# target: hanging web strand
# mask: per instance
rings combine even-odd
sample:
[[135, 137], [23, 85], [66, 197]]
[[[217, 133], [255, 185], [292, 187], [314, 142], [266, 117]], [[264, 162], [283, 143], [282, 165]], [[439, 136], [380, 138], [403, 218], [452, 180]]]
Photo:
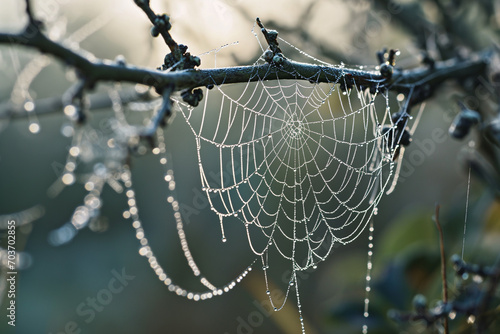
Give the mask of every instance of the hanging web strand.
[[[282, 80], [277, 69], [270, 66], [269, 73], [262, 75], [256, 69], [247, 84], [217, 85], [214, 80], [214, 88], [205, 92], [203, 106], [194, 108], [178, 100], [176, 104], [192, 132], [195, 140], [202, 190], [206, 195], [210, 208], [220, 220], [221, 232], [224, 239], [223, 221], [227, 224], [241, 223], [246, 232], [250, 249], [261, 258], [267, 287], [269, 263], [278, 257], [290, 262], [291, 274], [283, 303], [288, 297], [290, 290], [295, 288], [300, 312], [300, 301], [295, 272], [314, 268], [329, 256], [335, 244], [349, 244], [361, 234], [377, 210], [377, 206], [382, 196], [393, 184], [395, 161], [399, 153], [399, 141], [401, 137], [391, 117], [391, 105], [387, 91], [362, 87], [351, 77], [349, 86], [343, 72], [344, 65], [334, 66], [321, 62], [299, 50], [302, 57], [309, 57], [309, 62], [317, 66], [317, 72], [306, 78], [292, 68], [291, 73], [296, 79]], [[275, 310], [280, 310], [284, 304], [276, 305], [270, 297], [271, 304]], [[265, 64], [264, 53], [254, 65]], [[327, 78], [327, 82], [318, 82], [319, 77]], [[374, 80], [373, 87], [379, 87], [379, 82]], [[269, 74], [273, 74], [273, 80], [266, 80]], [[298, 49], [288, 44], [292, 51]]]
[[[373, 245], [374, 229], [373, 218], [370, 221], [368, 241], [367, 264], [367, 268], [365, 282], [365, 291], [364, 308], [363, 315], [365, 319], [369, 317], [369, 306], [371, 286], [371, 274], [373, 265], [372, 261], [373, 255]], [[362, 327], [362, 334], [368, 334], [368, 326], [366, 320]], [[374, 212], [375, 215], [378, 212]]]
[[253, 263], [246, 267], [240, 275], [221, 287], [217, 287], [210, 282], [200, 271], [192, 255], [187, 241], [182, 218], [178, 201], [176, 200], [174, 191], [176, 186], [175, 182], [173, 169], [167, 168], [167, 158], [165, 141], [162, 128], [157, 130], [158, 145], [152, 152], [158, 155], [160, 164], [164, 166], [165, 170], [164, 180], [170, 193], [166, 200], [172, 207], [173, 211], [179, 238], [186, 260], [192, 271], [194, 276], [198, 277], [201, 284], [205, 286], [209, 290], [202, 292], [190, 291], [173, 282], [156, 258], [147, 238], [141, 221], [139, 217], [138, 209], [136, 205], [135, 192], [133, 189], [131, 173], [128, 165], [123, 165], [121, 173], [121, 180], [125, 186], [128, 206], [129, 204], [128, 214], [133, 221], [132, 225], [136, 232], [136, 237], [140, 243], [139, 254], [146, 257], [152, 269], [163, 283], [167, 286], [169, 291], [173, 292], [180, 296], [197, 301], [210, 299], [213, 297], [218, 296], [233, 289], [252, 269]]

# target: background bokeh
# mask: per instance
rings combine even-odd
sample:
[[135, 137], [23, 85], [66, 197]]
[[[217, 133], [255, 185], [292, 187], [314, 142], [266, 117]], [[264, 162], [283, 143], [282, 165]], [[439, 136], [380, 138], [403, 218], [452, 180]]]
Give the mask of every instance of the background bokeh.
[[[294, 297], [281, 312], [266, 313], [264, 277], [258, 265], [233, 291], [208, 301], [196, 302], [181, 298], [167, 290], [138, 253], [139, 245], [130, 221], [123, 218], [122, 213], [126, 208], [126, 197], [105, 186], [99, 231], [83, 230], [69, 243], [55, 248], [48, 241], [48, 234], [69, 220], [75, 207], [81, 204], [86, 190], [78, 182], [66, 188], [55, 199], [47, 195], [47, 189], [59, 178], [71, 141], [60, 133], [67, 120], [61, 112], [39, 117], [40, 133], [30, 133], [28, 119], [0, 119], [0, 215], [10, 214], [41, 204], [45, 212], [43, 217], [17, 230], [17, 249], [27, 253], [29, 268], [19, 272], [17, 290], [17, 324], [15, 330], [7, 326], [2, 302], [0, 333], [11, 333], [88, 333], [298, 333], [300, 329]], [[474, 132], [461, 142], [446, 136], [436, 142], [436, 134], [445, 134], [458, 109], [453, 99], [462, 93], [447, 83], [427, 104], [423, 117], [406, 154], [399, 185], [394, 193], [382, 199], [375, 221], [375, 241], [369, 325], [370, 333], [390, 333], [420, 331], [395, 324], [385, 316], [389, 309], [411, 309], [411, 299], [417, 293], [426, 294], [431, 304], [440, 299], [439, 242], [432, 218], [436, 203], [440, 204], [447, 254], [461, 253], [466, 201], [468, 170], [461, 159], [474, 145], [477, 136]], [[421, 55], [416, 36], [403, 29], [395, 18], [400, 7], [385, 1], [221, 1], [152, 1], [152, 7], [171, 16], [174, 40], [187, 45], [193, 54], [201, 54], [231, 44], [216, 53], [216, 67], [253, 63], [261, 51], [253, 32], [255, 17], [260, 17], [267, 27], [277, 29], [283, 38], [307, 53], [331, 63], [376, 65], [375, 51], [387, 46], [400, 49], [399, 66], [409, 68], [419, 65]], [[149, 36], [150, 23], [132, 1], [35, 0], [35, 12], [52, 26], [53, 39], [63, 39], [87, 24], [87, 36], [79, 46], [98, 58], [111, 59], [123, 54], [128, 63], [139, 66], [158, 67], [168, 49], [160, 41]], [[327, 261], [301, 280], [301, 302], [308, 333], [354, 333], [361, 332], [368, 242], [367, 230], [356, 242], [336, 249]], [[147, 154], [132, 159], [132, 172], [139, 209], [146, 232], [158, 258], [170, 276], [187, 288], [200, 289], [183, 257], [171, 211], [165, 202], [166, 187], [162, 179], [163, 172], [155, 156]], [[222, 244], [218, 219], [207, 206], [190, 215], [186, 225], [186, 233], [194, 256], [205, 275], [215, 283], [224, 284], [235, 277], [254, 260], [240, 224], [225, 225], [228, 242]], [[486, 264], [492, 263], [499, 250], [498, 218], [500, 210], [494, 196], [472, 174], [464, 259]], [[181, 116], [166, 129], [167, 150], [175, 171], [178, 201], [191, 205], [200, 186], [194, 138]], [[37, 53], [23, 47], [0, 46], [0, 103], [8, 102], [16, 76]], [[66, 66], [48, 58], [48, 64], [31, 84], [29, 90], [34, 100], [63, 94], [69, 85]], [[109, 281], [122, 270], [133, 278], [91, 319], [77, 315], [77, 308], [108, 288]], [[0, 32], [20, 30], [25, 22], [23, 1], [3, 0], [0, 4]], [[484, 23], [480, 10], [471, 5], [484, 31], [499, 29], [499, 11]], [[437, 21], [441, 10], [433, 1], [424, 1], [424, 14]], [[109, 110], [94, 111], [89, 122], [95, 125], [113, 115]], [[493, 32], [475, 45], [477, 50], [492, 44]], [[202, 67], [214, 67], [213, 53], [202, 57]], [[429, 44], [441, 36], [440, 31], [428, 32]], [[282, 286], [279, 271], [274, 278], [275, 286]]]

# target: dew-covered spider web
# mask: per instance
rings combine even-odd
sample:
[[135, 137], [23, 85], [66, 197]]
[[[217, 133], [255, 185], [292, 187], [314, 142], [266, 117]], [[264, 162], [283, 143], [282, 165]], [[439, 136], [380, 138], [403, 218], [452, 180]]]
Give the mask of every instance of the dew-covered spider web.
[[[174, 219], [183, 253], [193, 273], [204, 287], [204, 292], [189, 291], [173, 280], [159, 262], [150, 245], [139, 214], [131, 169], [126, 161], [133, 140], [138, 141], [137, 128], [129, 124], [125, 113], [150, 111], [159, 107], [158, 100], [125, 104], [119, 93], [120, 86], [108, 87], [114, 117], [110, 121], [110, 134], [97, 131], [89, 125], [78, 127], [64, 125], [61, 133], [73, 139], [59, 182], [49, 189], [49, 194], [57, 195], [62, 188], [76, 182], [75, 171], [80, 163], [93, 164], [92, 172], [81, 176], [87, 192], [83, 205], [76, 208], [69, 222], [51, 233], [49, 239], [53, 245], [64, 244], [73, 238], [79, 230], [97, 221], [102, 203], [101, 194], [105, 184], [127, 196], [128, 209], [123, 216], [131, 219], [139, 244], [139, 253], [146, 258], [157, 276], [173, 293], [196, 301], [208, 299], [232, 290], [258, 262], [263, 270], [270, 302], [275, 311], [281, 310], [291, 293], [296, 297], [302, 331], [305, 331], [300, 300], [298, 272], [315, 268], [330, 255], [335, 247], [353, 242], [369, 225], [369, 243], [366, 288], [368, 294], [373, 244], [374, 216], [382, 196], [394, 189], [403, 150], [399, 143], [410, 117], [397, 111], [404, 110], [407, 99], [397, 98], [385, 88], [378, 67], [332, 65], [314, 58], [280, 39], [285, 46], [284, 58], [271, 61], [265, 56], [267, 49], [262, 48], [262, 54], [252, 66], [250, 79], [246, 83], [231, 84], [215, 81], [203, 90], [203, 100], [197, 108], [184, 103], [180, 96], [173, 96], [174, 110], [180, 114], [192, 132], [191, 148], [196, 151], [200, 180], [199, 186], [209, 203], [213, 220], [220, 224], [222, 242], [226, 241], [225, 226], [238, 223], [246, 234], [250, 248], [257, 258], [232, 280], [221, 286], [216, 286], [202, 273], [189, 248], [179, 201], [174, 194], [177, 184], [161, 128], [156, 133], [157, 146], [153, 150], [164, 170], [164, 179], [171, 194], [166, 199], [174, 214]], [[46, 65], [46, 57], [38, 62], [33, 62], [35, 70], [24, 70], [30, 78], [20, 80], [13, 91], [12, 99], [30, 113], [34, 105], [28, 89], [32, 80]], [[283, 300], [274, 301], [270, 293], [270, 276], [273, 266], [279, 261], [286, 261], [291, 273]], [[294, 54], [312, 66], [315, 70], [305, 76], [288, 61]], [[72, 120], [76, 107], [69, 103], [63, 110]], [[365, 74], [362, 85], [352, 74], [351, 69]], [[36, 134], [40, 128], [34, 118], [29, 130]], [[365, 300], [364, 317], [368, 316], [368, 296]], [[81, 32], [75, 40], [85, 39]], [[209, 53], [216, 57], [220, 49]], [[267, 71], [258, 70], [267, 65]]]
[[[358, 85], [352, 77], [346, 78], [345, 65], [335, 66], [324, 63], [302, 52], [308, 59], [308, 63], [317, 65], [317, 71], [305, 78], [292, 66], [286, 69], [287, 79], [280, 79], [281, 65], [273, 62], [264, 76], [257, 69], [266, 64], [265, 53], [255, 64], [251, 79], [245, 84], [214, 84], [204, 91], [204, 98], [201, 106], [194, 108], [180, 101], [177, 105], [192, 132], [196, 149], [202, 190], [210, 204], [210, 208], [220, 223], [222, 242], [226, 241], [224, 225], [239, 223], [246, 232], [250, 248], [258, 257], [263, 269], [269, 296], [268, 272], [276, 261], [287, 260], [292, 272], [283, 303], [277, 303], [270, 297], [271, 304], [275, 311], [281, 310], [294, 287], [303, 332], [304, 328], [296, 272], [314, 268], [328, 257], [334, 247], [352, 242], [363, 232], [378, 210], [377, 206], [384, 193], [392, 190], [395, 184], [395, 169], [401, 150], [399, 143], [401, 136], [395, 125], [401, 119], [394, 119], [393, 113], [404, 106], [390, 101], [390, 93], [378, 87], [383, 83], [373, 79], [370, 87]], [[371, 265], [373, 224], [371, 224], [367, 282], [368, 293]], [[368, 299], [366, 299], [364, 316], [368, 316]], [[380, 73], [373, 67], [374, 77]], [[370, 69], [360, 67], [368, 74]]]

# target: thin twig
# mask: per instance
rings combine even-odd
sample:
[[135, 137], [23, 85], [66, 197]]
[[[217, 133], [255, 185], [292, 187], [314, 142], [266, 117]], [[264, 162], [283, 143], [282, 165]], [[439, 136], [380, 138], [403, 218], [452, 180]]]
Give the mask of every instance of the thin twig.
[[33, 13], [31, 2], [31, 0], [25, 0], [25, 4], [26, 8], [25, 10], [28, 17], [28, 24], [26, 28], [26, 32], [33, 29], [37, 30], [42, 26], [42, 22], [41, 21], [36, 19]]
[[158, 26], [156, 21], [158, 17], [151, 8], [148, 0], [134, 0], [137, 6], [142, 9], [147, 16], [151, 23], [158, 28], [158, 31], [162, 36], [165, 42], [169, 48], [172, 53], [179, 49], [179, 45], [175, 42], [168, 31], [167, 25], [162, 27]]
[[79, 122], [83, 122], [85, 119], [85, 95], [84, 97], [85, 92], [91, 84], [85, 79], [80, 79], [67, 90], [64, 94], [62, 99], [64, 105], [70, 105], [70, 104], [75, 106], [75, 113], [73, 119]]
[[160, 125], [165, 124], [166, 120], [171, 114], [171, 95], [173, 91], [173, 86], [167, 86], [162, 93], [162, 100], [163, 98], [162, 104], [150, 121], [150, 123], [140, 132], [140, 136], [145, 137], [152, 137]]
[[25, 0], [26, 8], [26, 13], [28, 17], [30, 22], [33, 22], [34, 20], [33, 11], [32, 13], [31, 5], [31, 1], [29, 0]]
[[278, 34], [278, 32], [274, 30], [270, 30], [268, 31], [264, 26], [259, 18], [257, 16], [256, 21], [256, 22], [261, 29], [261, 31], [263, 34], [270, 48], [274, 54], [278, 53], [282, 53], [281, 48], [280, 50], [279, 44], [277, 40]]
[[[441, 225], [439, 221], [439, 212], [440, 208], [439, 204], [436, 204], [434, 220], [436, 224], [439, 234], [440, 251], [441, 257], [441, 272], [443, 288], [443, 303], [446, 305], [448, 302], [448, 291], [446, 273], [446, 262], [444, 246], [444, 242], [443, 233]], [[447, 334], [449, 333], [448, 318], [446, 315], [443, 320], [444, 320], [444, 333]]]

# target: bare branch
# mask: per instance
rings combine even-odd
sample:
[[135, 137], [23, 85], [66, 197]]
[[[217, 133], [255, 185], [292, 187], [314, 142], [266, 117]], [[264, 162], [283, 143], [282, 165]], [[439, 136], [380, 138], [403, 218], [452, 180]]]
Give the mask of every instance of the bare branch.
[[169, 118], [171, 115], [171, 95], [173, 91], [172, 86], [167, 86], [164, 90], [162, 96], [162, 100], [163, 98], [162, 104], [153, 117], [148, 125], [140, 132], [140, 136], [147, 137], [152, 137], [155, 133], [159, 126], [163, 126], [166, 125], [166, 118]]
[[[179, 71], [165, 72], [127, 65], [123, 66], [107, 61], [91, 61], [79, 54], [49, 39], [42, 34], [27, 38], [20, 34], [0, 34], [0, 44], [16, 44], [35, 48], [44, 53], [49, 54], [78, 69], [91, 81], [104, 81], [129, 82], [143, 84], [160, 88], [170, 85], [174, 85], [174, 91], [190, 88], [204, 86], [211, 84], [238, 83], [265, 79], [269, 80], [278, 79], [299, 79], [308, 80], [312, 78], [320, 82], [331, 82], [338, 78], [349, 76], [358, 84], [368, 86], [375, 81], [383, 81], [383, 77], [377, 72], [306, 64], [287, 60], [282, 68], [266, 64], [258, 66], [245, 66], [199, 70], [190, 69]], [[383, 84], [389, 89], [397, 91], [407, 91], [410, 87], [427, 85], [434, 87], [449, 79], [458, 79], [477, 75], [485, 70], [490, 57], [488, 53], [474, 55], [467, 60], [452, 60], [436, 63], [434, 68], [423, 67], [410, 70], [395, 70], [391, 80]]]
[[[165, 71], [136, 67], [120, 63], [101, 60], [92, 61], [77, 52], [47, 38], [39, 29], [34, 29], [30, 23], [23, 32], [16, 34], [0, 34], [0, 44], [19, 45], [37, 49], [43, 53], [51, 55], [68, 65], [75, 68], [86, 83], [83, 88], [89, 91], [97, 82], [128, 82], [142, 84], [153, 87], [160, 93], [166, 87], [172, 87], [173, 92], [185, 90], [191, 92], [197, 87], [235, 83], [245, 83], [251, 81], [284, 79], [312, 80], [316, 82], [339, 82], [344, 85], [340, 87], [344, 89], [354, 86], [382, 91], [386, 89], [406, 93], [413, 90], [410, 106], [423, 101], [431, 96], [439, 85], [446, 80], [466, 78], [472, 76], [477, 76], [485, 71], [491, 55], [487, 53], [472, 55], [467, 60], [455, 59], [443, 62], [437, 62], [431, 67], [425, 66], [411, 70], [393, 69], [392, 77], [384, 76], [378, 71], [367, 71], [337, 67], [314, 65], [296, 62], [279, 56], [279, 64], [273, 60], [265, 64], [254, 66], [244, 66], [201, 70], [191, 68], [199, 64], [199, 59], [188, 54], [186, 46], [178, 47], [177, 53], [181, 53], [187, 65], [174, 66], [173, 70]], [[152, 21], [158, 18], [151, 9], [147, 0], [134, 0]], [[276, 50], [280, 51], [275, 37], [260, 24], [263, 31], [267, 32], [266, 38]], [[168, 26], [160, 30], [168, 33]], [[166, 56], [176, 57], [174, 52]], [[0, 118], [5, 118], [6, 114], [0, 114]]]

